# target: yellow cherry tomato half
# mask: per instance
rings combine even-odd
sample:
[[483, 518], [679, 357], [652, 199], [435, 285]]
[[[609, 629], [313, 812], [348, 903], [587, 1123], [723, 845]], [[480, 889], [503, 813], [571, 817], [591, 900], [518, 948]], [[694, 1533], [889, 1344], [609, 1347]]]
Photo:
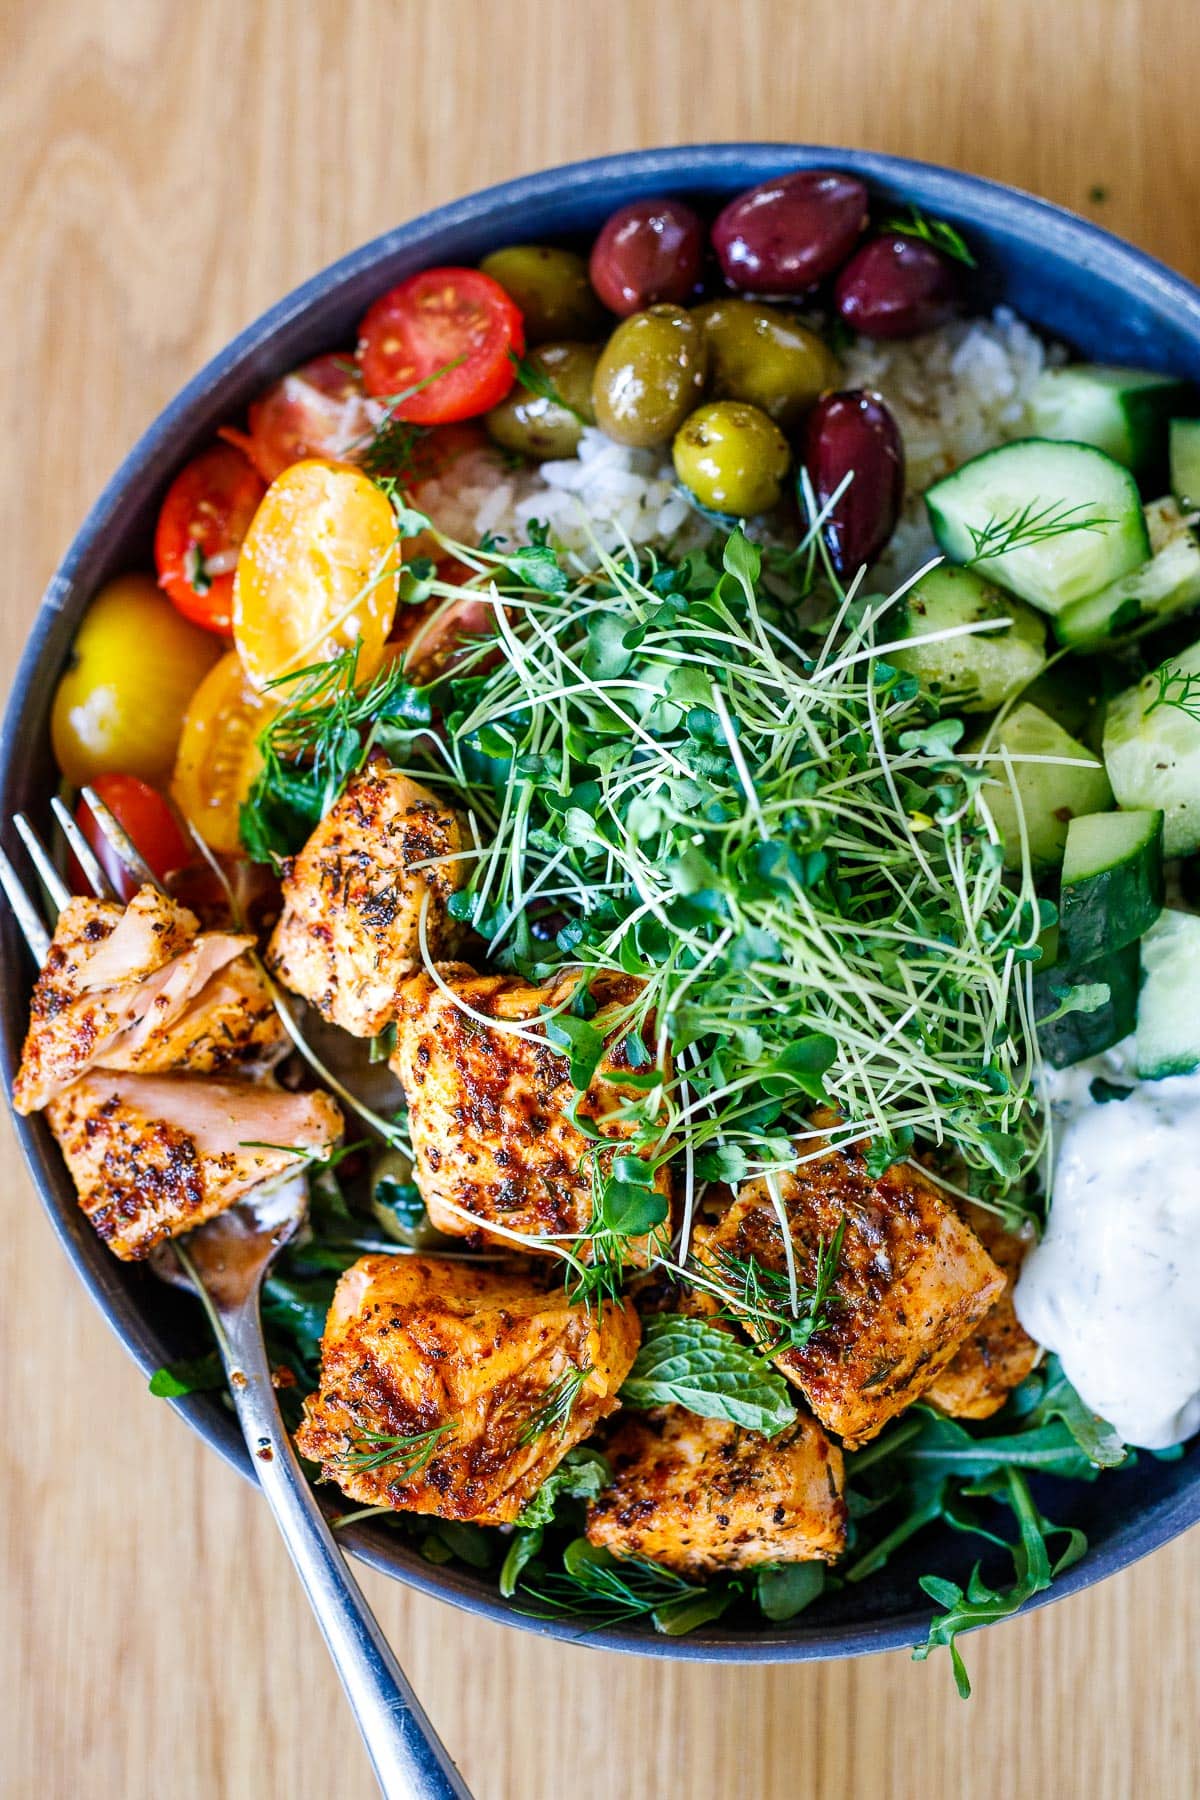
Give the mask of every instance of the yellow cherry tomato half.
[[234, 586], [233, 627], [235, 643], [249, 680], [260, 689], [277, 678], [330, 659], [351, 646], [358, 645], [357, 679], [368, 680], [377, 672], [396, 609], [398, 560], [396, 524], [390, 501], [368, 475], [348, 465], [313, 459], [291, 465], [275, 479], [260, 505], [241, 547]]
[[65, 779], [81, 786], [108, 772], [132, 775], [152, 784], [165, 780], [172, 769], [187, 701], [221, 652], [212, 635], [184, 619], [149, 575], [129, 574], [110, 581], [95, 597], [74, 640], [70, 665], [60, 681], [51, 708], [51, 734], [54, 753]]
[[229, 652], [216, 664], [195, 692], [185, 718], [171, 788], [176, 805], [214, 851], [230, 854], [240, 851], [239, 812], [260, 765], [256, 737], [280, 708], [250, 684], [236, 652]]

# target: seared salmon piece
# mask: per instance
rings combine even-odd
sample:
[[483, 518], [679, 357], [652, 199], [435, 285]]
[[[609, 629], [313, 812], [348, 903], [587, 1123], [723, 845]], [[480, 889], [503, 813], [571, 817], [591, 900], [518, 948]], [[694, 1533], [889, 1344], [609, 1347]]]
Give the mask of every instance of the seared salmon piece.
[[94, 1069], [50, 1101], [45, 1114], [77, 1186], [81, 1208], [105, 1243], [121, 1260], [140, 1260], [165, 1239], [186, 1232], [233, 1205], [265, 1180], [301, 1170], [305, 1153], [326, 1154], [342, 1133], [342, 1116], [335, 1102], [322, 1092], [289, 1093], [261, 1083], [233, 1082], [179, 1075], [147, 1075]]
[[[772, 1358], [781, 1371], [803, 1394], [822, 1425], [839, 1435], [850, 1450], [872, 1439], [891, 1418], [924, 1393], [1002, 1294], [1007, 1278], [931, 1179], [911, 1164], [897, 1164], [875, 1180], [866, 1171], [863, 1144], [838, 1149], [827, 1138], [797, 1140], [797, 1153], [821, 1155], [773, 1178], [787, 1220], [800, 1287], [811, 1287], [817, 1274], [818, 1249], [832, 1246], [839, 1228], [845, 1228], [828, 1307], [830, 1322], [801, 1348], [782, 1349]], [[770, 1271], [777, 1310], [786, 1315], [787, 1297], [778, 1279], [787, 1272], [783, 1238], [772, 1195], [765, 1177], [747, 1182], [712, 1230], [696, 1234], [696, 1255], [731, 1292], [731, 1302], [758, 1341], [770, 1341], [771, 1327], [735, 1304], [746, 1295], [745, 1276]], [[824, 1110], [811, 1121], [818, 1131], [830, 1129], [838, 1121]]]
[[421, 962], [419, 924], [423, 906], [430, 957], [439, 955], [444, 939], [444, 902], [459, 882], [460, 863], [436, 860], [455, 856], [462, 848], [459, 822], [453, 812], [422, 787], [383, 763], [373, 762], [356, 776], [283, 873], [284, 909], [268, 946], [267, 963], [285, 986], [312, 1004], [328, 1021], [359, 1037], [373, 1037], [392, 1021], [398, 984]]
[[968, 1202], [961, 1207], [964, 1219], [1006, 1278], [1002, 1294], [926, 1391], [924, 1398], [952, 1417], [986, 1419], [998, 1411], [1013, 1390], [1032, 1372], [1042, 1352], [1017, 1319], [1012, 1294], [1031, 1240], [1003, 1229], [994, 1214]]
[[296, 1443], [346, 1495], [362, 1503], [488, 1524], [510, 1524], [567, 1452], [618, 1406], [616, 1395], [641, 1341], [639, 1319], [629, 1302], [569, 1305], [560, 1282], [548, 1288], [525, 1271], [418, 1257], [366, 1256], [342, 1274], [322, 1340], [321, 1390], [308, 1398]]
[[771, 1438], [673, 1406], [621, 1422], [606, 1449], [614, 1480], [588, 1508], [587, 1537], [617, 1556], [638, 1556], [694, 1578], [763, 1564], [836, 1559], [845, 1549], [847, 1512], [843, 1494], [843, 1457], [813, 1418], [801, 1413], [793, 1425]]
[[[424, 971], [405, 982], [399, 992], [396, 1045], [390, 1066], [405, 1091], [414, 1156], [414, 1177], [435, 1226], [447, 1233], [502, 1244], [506, 1239], [486, 1229], [490, 1223], [524, 1235], [585, 1232], [593, 1216], [593, 1163], [606, 1157], [568, 1116], [577, 1096], [570, 1079], [568, 1058], [545, 1041], [540, 1023], [545, 1010], [561, 1006], [580, 982], [579, 970], [564, 971], [542, 987], [512, 975], [480, 975], [464, 963], [439, 966], [440, 985]], [[590, 1022], [607, 1034], [607, 1051], [577, 1111], [617, 1145], [635, 1128], [616, 1113], [635, 1093], [618, 1079], [630, 1066], [624, 1050], [628, 1012], [644, 985], [637, 977], [603, 973], [592, 977], [590, 992], [598, 1010]], [[656, 1178], [660, 1192], [670, 1197], [665, 1167]]]
[[35, 1111], [94, 1066], [149, 1072], [184, 1067], [193, 1072], [219, 1072], [267, 1062], [283, 1047], [283, 1034], [266, 985], [248, 954], [253, 938], [228, 932], [201, 932], [195, 915], [147, 884], [125, 906], [78, 897], [63, 908], [31, 1001], [31, 1019], [13, 1092], [14, 1107], [23, 1114]]

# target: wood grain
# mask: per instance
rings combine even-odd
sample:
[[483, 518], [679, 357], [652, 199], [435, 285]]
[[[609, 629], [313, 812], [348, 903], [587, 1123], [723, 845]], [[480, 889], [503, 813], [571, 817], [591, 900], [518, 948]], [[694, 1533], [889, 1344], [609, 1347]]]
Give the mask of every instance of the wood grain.
[[[390, 224], [480, 185], [580, 155], [659, 142], [759, 137], [867, 145], [977, 169], [1090, 213], [1195, 277], [1200, 275], [1200, 15], [1193, 0], [745, 0], [722, 5], [673, 0], [392, 0], [2, 0], [2, 56], [0, 620], [3, 666], [11, 669], [41, 589], [85, 508], [135, 436], [202, 361], [278, 295], [330, 259]], [[153, 1400], [58, 1255], [5, 1128], [2, 1257], [3, 1628], [0, 1632], [0, 1788], [6, 1796], [114, 1800], [364, 1800], [375, 1791], [317, 1635], [258, 1500]], [[1200, 1534], [1092, 1592], [970, 1643], [977, 1699], [958, 1703], [945, 1665], [914, 1666], [903, 1656], [804, 1669], [748, 1670], [670, 1666], [536, 1643], [368, 1577], [383, 1622], [480, 1800], [633, 1800], [1033, 1794], [1179, 1800], [1200, 1790], [1200, 1729], [1193, 1668], [1200, 1637]]]

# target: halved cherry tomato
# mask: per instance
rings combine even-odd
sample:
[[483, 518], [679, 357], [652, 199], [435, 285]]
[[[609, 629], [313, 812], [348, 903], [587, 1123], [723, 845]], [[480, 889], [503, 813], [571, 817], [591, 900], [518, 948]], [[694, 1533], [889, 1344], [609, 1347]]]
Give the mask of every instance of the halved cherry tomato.
[[229, 633], [234, 573], [241, 544], [267, 487], [240, 449], [218, 443], [185, 466], [167, 492], [156, 528], [155, 553], [159, 583], [185, 617], [211, 631]]
[[398, 559], [395, 517], [387, 497], [367, 475], [349, 465], [310, 460], [292, 465], [275, 480], [257, 512], [239, 556], [233, 603], [233, 634], [247, 677], [260, 690], [277, 677], [327, 660], [357, 643], [359, 681], [369, 680], [378, 670], [397, 604]]
[[[192, 861], [196, 854], [166, 799], [153, 787], [134, 776], [119, 774], [99, 775], [92, 784], [99, 800], [111, 811], [160, 882]], [[97, 823], [86, 801], [81, 800], [74, 817], [121, 900], [129, 900], [140, 885], [116, 854]], [[74, 893], [90, 894], [92, 890], [75, 858], [69, 859], [68, 878]]]
[[183, 619], [148, 574], [130, 574], [113, 579], [94, 598], [73, 641], [70, 662], [56, 689], [51, 712], [51, 737], [56, 760], [65, 779], [77, 787], [109, 772], [121, 771], [154, 783], [167, 778], [173, 765], [184, 713], [191, 695], [221, 653], [215, 638]]
[[362, 375], [351, 352], [322, 355], [288, 374], [265, 391], [248, 409], [248, 434], [224, 427], [219, 436], [243, 451], [268, 484], [293, 463], [313, 457], [356, 461], [371, 442], [380, 408], [368, 400], [363, 388]]
[[393, 416], [412, 423], [441, 424], [477, 416], [497, 405], [507, 395], [515, 379], [514, 359], [524, 351], [524, 328], [521, 312], [497, 282], [477, 269], [442, 268], [424, 271], [379, 297], [361, 322], [358, 354], [368, 395], [390, 398], [428, 379], [428, 385], [392, 407]]
[[256, 691], [247, 678], [236, 652], [229, 652], [196, 689], [185, 719], [171, 789], [175, 802], [213, 850], [232, 854], [240, 850], [239, 809], [249, 792], [260, 763], [256, 738], [278, 709], [276, 704]]

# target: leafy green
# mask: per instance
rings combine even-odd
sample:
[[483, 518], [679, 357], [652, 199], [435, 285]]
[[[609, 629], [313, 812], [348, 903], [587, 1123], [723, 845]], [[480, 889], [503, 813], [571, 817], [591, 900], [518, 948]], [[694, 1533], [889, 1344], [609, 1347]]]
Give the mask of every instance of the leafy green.
[[827, 1567], [822, 1562], [800, 1562], [758, 1569], [756, 1574], [755, 1595], [760, 1610], [771, 1622], [784, 1622], [794, 1617], [821, 1596], [827, 1585]]
[[599, 1451], [586, 1447], [579, 1447], [569, 1451], [522, 1510], [517, 1522], [522, 1529], [551, 1524], [560, 1502], [568, 1499], [583, 1500], [595, 1498], [611, 1480], [611, 1471], [607, 1460]]
[[767, 1436], [774, 1436], [796, 1421], [786, 1382], [762, 1358], [719, 1327], [704, 1320], [675, 1314], [651, 1317], [645, 1323], [642, 1345], [619, 1394], [625, 1404], [639, 1408], [676, 1404], [702, 1416], [724, 1420]]
[[182, 1359], [156, 1370], [149, 1381], [149, 1392], [156, 1397], [176, 1398], [195, 1392], [216, 1390], [225, 1387], [225, 1377], [220, 1357], [216, 1349], [189, 1359]]
[[905, 214], [894, 216], [885, 220], [882, 227], [884, 231], [910, 236], [926, 242], [953, 259], [971, 268], [977, 267], [975, 258], [959, 231], [946, 221], [930, 217], [914, 205], [910, 205]]
[[516, 1590], [527, 1602], [520, 1609], [530, 1616], [543, 1618], [576, 1617], [592, 1630], [624, 1624], [649, 1616], [658, 1628], [672, 1635], [703, 1621], [689, 1609], [699, 1606], [703, 1617], [711, 1618], [730, 1601], [718, 1586], [700, 1587], [655, 1564], [636, 1557], [618, 1559], [605, 1549], [593, 1545], [585, 1538], [575, 1539], [565, 1548], [561, 1572], [532, 1569]]

